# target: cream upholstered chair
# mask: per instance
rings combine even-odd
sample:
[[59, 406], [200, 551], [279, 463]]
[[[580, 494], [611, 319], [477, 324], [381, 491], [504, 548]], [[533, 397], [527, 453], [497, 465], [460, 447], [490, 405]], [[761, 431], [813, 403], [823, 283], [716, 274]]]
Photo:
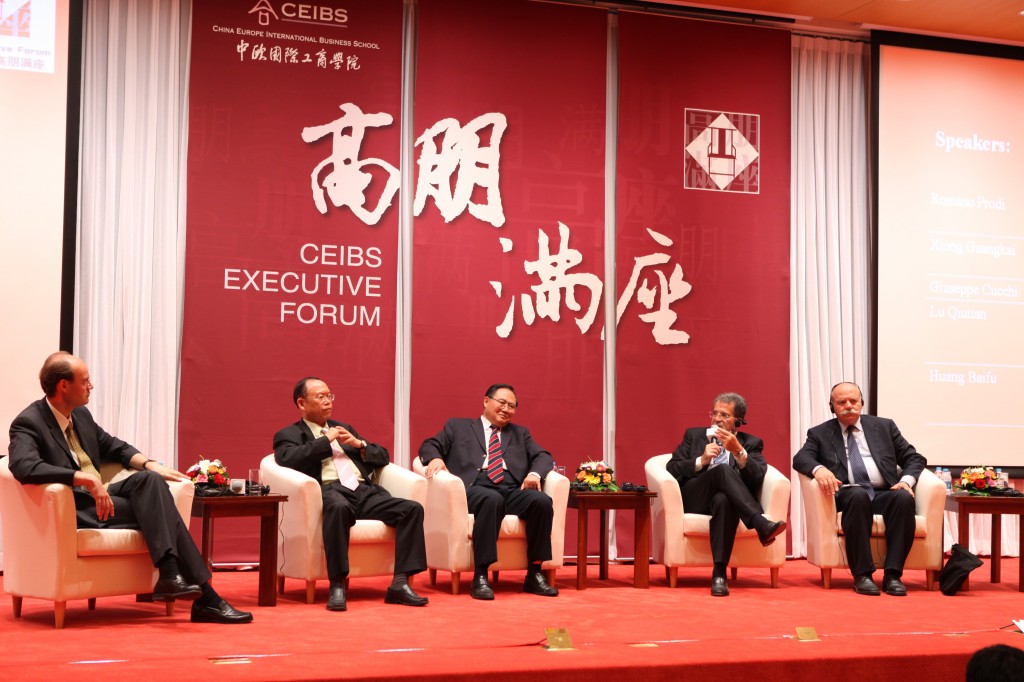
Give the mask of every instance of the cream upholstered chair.
[[[62, 484], [21, 484], [10, 474], [8, 457], [0, 459], [0, 513], [3, 517], [4, 565], [4, 590], [11, 594], [15, 619], [21, 616], [22, 602], [25, 597], [54, 601], [55, 628], [63, 628], [67, 601], [75, 599], [88, 599], [88, 609], [94, 609], [97, 597], [150, 593], [158, 576], [140, 531], [125, 529], [80, 529], [76, 527], [76, 511], [71, 488]], [[169, 485], [179, 513], [188, 524], [195, 487], [191, 483], [173, 482]], [[166, 614], [173, 614], [173, 602], [166, 602]], [[110, 468], [104, 466], [101, 474], [106, 478]]]
[[[272, 453], [261, 460], [262, 482], [269, 486], [272, 493], [288, 495], [289, 499], [281, 507], [278, 540], [278, 592], [283, 592], [286, 577], [305, 581], [307, 603], [314, 603], [316, 581], [328, 579], [322, 532], [323, 503], [320, 484], [314, 479], [296, 470], [278, 465]], [[392, 575], [394, 570], [395, 538], [394, 529], [377, 520], [358, 520], [351, 531], [349, 548], [350, 578], [386, 575]], [[392, 496], [405, 498], [424, 504], [427, 490], [426, 481], [412, 472], [390, 463], [375, 472], [374, 481], [386, 489]]]
[[[831, 569], [848, 567], [845, 540], [841, 526], [841, 514], [837, 514], [834, 496], [823, 494], [813, 479], [799, 474], [807, 527], [807, 558], [809, 563], [820, 568], [824, 587], [831, 588]], [[945, 484], [931, 471], [923, 469], [915, 488], [916, 522], [914, 542], [905, 564], [906, 569], [926, 571], [926, 585], [928, 590], [933, 590], [936, 573], [941, 570], [943, 558], [943, 514], [946, 491]], [[883, 565], [886, 547], [882, 515], [875, 515], [870, 543], [875, 566]]]
[[[428, 481], [424, 523], [428, 569], [432, 586], [436, 584], [437, 570], [451, 572], [451, 590], [453, 595], [460, 594], [461, 572], [474, 571], [472, 544], [474, 516], [469, 513], [465, 486], [461, 479], [446, 471], [441, 471]], [[553, 585], [556, 570], [563, 565], [565, 520], [569, 491], [569, 479], [554, 471], [547, 473], [542, 490], [553, 500], [553, 519], [551, 536], [552, 560], [542, 563], [549, 582]], [[497, 546], [498, 561], [490, 566], [495, 583], [501, 570], [518, 570], [528, 568], [525, 523], [516, 515], [506, 515], [501, 525]], [[421, 476], [426, 470], [418, 457], [413, 458], [413, 468]]]
[[[713, 566], [710, 542], [710, 515], [685, 512], [679, 483], [666, 469], [671, 453], [650, 457], [645, 466], [648, 489], [658, 495], [652, 500], [653, 512], [652, 531], [655, 562], [664, 564], [670, 587], [677, 586], [678, 570], [679, 566]], [[739, 568], [766, 567], [770, 569], [770, 583], [773, 588], [778, 587], [779, 569], [786, 561], [786, 533], [781, 533], [771, 545], [763, 548], [755, 530], [748, 529], [741, 520], [738, 527], [734, 548], [729, 562], [734, 580]], [[787, 520], [791, 489], [790, 481], [776, 469], [768, 465], [759, 500], [766, 517], [772, 521]]]

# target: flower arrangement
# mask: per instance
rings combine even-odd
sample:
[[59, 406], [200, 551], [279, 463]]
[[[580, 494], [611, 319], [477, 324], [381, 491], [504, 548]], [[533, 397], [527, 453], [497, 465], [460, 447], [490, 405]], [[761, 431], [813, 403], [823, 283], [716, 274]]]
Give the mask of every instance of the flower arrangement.
[[619, 489], [615, 482], [613, 469], [603, 462], [592, 462], [583, 462], [576, 470], [575, 482], [579, 486], [596, 492], [603, 491], [618, 491]]
[[213, 485], [223, 487], [227, 486], [229, 481], [226, 468], [219, 459], [210, 460], [202, 458], [199, 462], [191, 466], [185, 473], [196, 484], [202, 484]]
[[988, 493], [990, 489], [996, 487], [996, 473], [992, 467], [982, 466], [965, 468], [961, 473], [957, 483], [958, 488], [971, 494]]

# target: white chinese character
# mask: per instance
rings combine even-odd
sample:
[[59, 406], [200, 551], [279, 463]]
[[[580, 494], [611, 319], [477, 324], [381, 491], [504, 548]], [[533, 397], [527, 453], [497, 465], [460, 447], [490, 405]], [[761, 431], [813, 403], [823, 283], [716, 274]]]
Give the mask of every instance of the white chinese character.
[[[428, 197], [432, 196], [445, 222], [449, 222], [467, 209], [474, 217], [500, 228], [505, 220], [501, 200], [499, 181], [500, 141], [507, 126], [506, 117], [498, 112], [478, 116], [463, 127], [454, 118], [443, 119], [427, 130], [416, 140], [415, 145], [422, 148], [418, 162], [419, 174], [414, 205], [414, 215], [420, 216]], [[477, 186], [485, 189], [486, 203], [481, 205], [470, 200]], [[481, 147], [481, 139], [489, 126], [489, 144]]]
[[[328, 124], [303, 128], [302, 139], [309, 144], [328, 135], [333, 135], [332, 154], [318, 165], [311, 174], [311, 184], [315, 206], [321, 214], [326, 214], [327, 208], [324, 189], [337, 208], [347, 206], [366, 224], [375, 225], [390, 205], [399, 186], [400, 176], [396, 168], [383, 160], [375, 158], [358, 159], [359, 152], [366, 128], [387, 126], [393, 122], [393, 117], [386, 113], [366, 114], [356, 104], [346, 103], [339, 107], [344, 112], [342, 116]], [[371, 210], [367, 210], [365, 191], [374, 179], [374, 175], [362, 169], [379, 165], [387, 174], [387, 179], [376, 206]], [[328, 167], [332, 169], [321, 179], [321, 172]]]
[[249, 47], [249, 43], [244, 40], [240, 40], [236, 47], [236, 51], [237, 51], [240, 57], [240, 61], [244, 61], [245, 56]]
[[[693, 287], [684, 280], [681, 266], [677, 263], [668, 278], [660, 269], [655, 271], [658, 281], [657, 288], [648, 286], [647, 277], [639, 284], [641, 272], [646, 267], [666, 264], [670, 259], [669, 253], [655, 253], [649, 255], [635, 258], [634, 267], [627, 285], [617, 304], [616, 315], [616, 325], [620, 320], [635, 291], [636, 300], [650, 312], [640, 314], [639, 318], [645, 322], [653, 323], [652, 334], [659, 345], [686, 344], [689, 340], [689, 333], [671, 328], [679, 316], [668, 307], [689, 294]], [[668, 247], [674, 245], [671, 239], [648, 228], [647, 231], [656, 242], [663, 246]], [[657, 298], [658, 308], [654, 309]]]

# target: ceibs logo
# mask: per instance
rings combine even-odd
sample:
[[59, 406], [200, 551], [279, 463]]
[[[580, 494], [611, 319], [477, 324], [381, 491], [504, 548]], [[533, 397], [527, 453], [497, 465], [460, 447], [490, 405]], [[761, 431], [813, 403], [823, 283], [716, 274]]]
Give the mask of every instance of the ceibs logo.
[[259, 26], [269, 26], [271, 19], [284, 22], [309, 24], [332, 27], [347, 27], [347, 9], [314, 4], [291, 2], [280, 3], [277, 10], [269, 0], [259, 0], [248, 13], [257, 15]]

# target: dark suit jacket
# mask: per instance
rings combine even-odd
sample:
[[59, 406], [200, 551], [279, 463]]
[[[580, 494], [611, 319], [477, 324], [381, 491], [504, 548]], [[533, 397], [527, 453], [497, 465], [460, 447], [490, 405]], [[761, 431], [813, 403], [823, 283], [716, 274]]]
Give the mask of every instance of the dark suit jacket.
[[[453, 418], [448, 420], [440, 433], [425, 440], [419, 449], [419, 457], [424, 465], [437, 458], [443, 459], [449, 471], [462, 480], [467, 488], [474, 484], [478, 471], [482, 468], [486, 453], [486, 440], [481, 419], [477, 418]], [[505, 466], [516, 482], [521, 484], [529, 473], [536, 473], [543, 478], [552, 470], [553, 462], [551, 454], [536, 443], [527, 428], [514, 424], [509, 424], [501, 430], [501, 444]]]
[[[696, 427], [685, 430], [683, 441], [676, 447], [666, 469], [678, 480], [681, 487], [690, 479], [701, 476], [709, 469], [705, 467], [695, 474], [695, 462], [701, 457], [708, 442], [706, 434], [707, 427]], [[734, 457], [730, 457], [729, 466], [738, 469], [742, 479], [752, 494], [757, 495], [761, 488], [767, 467], [763, 454], [763, 441], [758, 437], [738, 431], [736, 435], [748, 455], [747, 463], [741, 470], [737, 465]]]
[[[275, 434], [273, 443], [275, 460], [279, 465], [295, 469], [315, 479], [318, 483], [322, 484], [321, 473], [323, 460], [332, 457], [333, 450], [327, 438], [323, 436], [314, 436], [303, 420], [282, 429]], [[356, 465], [365, 481], [370, 484], [370, 474], [372, 470], [381, 468], [390, 463], [390, 456], [385, 447], [369, 442], [362, 458], [358, 450], [343, 444], [342, 449]], [[328, 419], [327, 426], [341, 426], [351, 433], [356, 439], [363, 440], [351, 425]]]
[[[925, 458], [904, 438], [892, 420], [870, 415], [861, 415], [860, 420], [872, 456], [887, 486], [892, 487], [905, 475], [910, 475], [916, 480], [927, 463]], [[835, 418], [809, 429], [805, 444], [793, 458], [793, 468], [811, 478], [813, 469], [819, 464], [825, 466], [843, 483], [849, 483], [845, 439], [840, 422]]]
[[[74, 474], [80, 468], [72, 455], [66, 439], [45, 399], [40, 399], [30, 405], [17, 416], [10, 427], [9, 464], [13, 476], [21, 483], [38, 484], [60, 483], [72, 486]], [[96, 424], [88, 410], [84, 406], [74, 409], [71, 416], [75, 431], [83, 448], [98, 469], [103, 462], [118, 462], [128, 469], [132, 456], [140, 452], [135, 447], [109, 434]]]

